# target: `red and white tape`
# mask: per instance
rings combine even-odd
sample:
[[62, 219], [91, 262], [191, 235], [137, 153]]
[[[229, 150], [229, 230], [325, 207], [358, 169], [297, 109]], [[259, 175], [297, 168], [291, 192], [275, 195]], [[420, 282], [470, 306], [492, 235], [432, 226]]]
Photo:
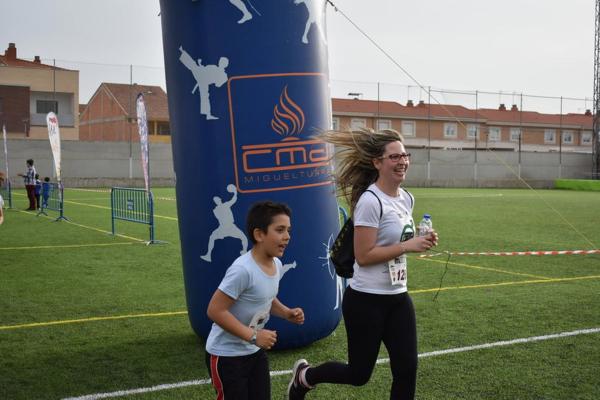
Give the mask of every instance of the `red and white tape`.
[[440, 256], [442, 255], [463, 256], [532, 256], [555, 255], [577, 255], [600, 254], [600, 249], [596, 249], [592, 250], [576, 250], [542, 251], [531, 251], [509, 252], [448, 252], [420, 255], [419, 258]]

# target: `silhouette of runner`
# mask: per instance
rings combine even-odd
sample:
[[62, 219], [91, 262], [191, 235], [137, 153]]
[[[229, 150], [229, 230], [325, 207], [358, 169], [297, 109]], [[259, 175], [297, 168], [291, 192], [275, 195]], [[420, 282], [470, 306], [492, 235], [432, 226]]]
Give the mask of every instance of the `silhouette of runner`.
[[200, 97], [200, 113], [205, 116], [207, 120], [214, 120], [219, 119], [211, 114], [211, 108], [209, 86], [212, 85], [219, 87], [226, 83], [228, 78], [225, 69], [229, 65], [229, 61], [227, 57], [220, 57], [218, 65], [202, 65], [202, 60], [199, 58], [197, 64], [192, 58], [180, 45], [179, 49], [181, 53], [180, 58], [182, 64], [191, 71], [197, 83], [192, 90], [192, 94], [198, 89]]
[[304, 33], [302, 39], [302, 43], [308, 44], [308, 34], [312, 26], [314, 23], [324, 43], [326, 43], [326, 37], [322, 26], [323, 16], [324, 10], [326, 3], [321, 0], [293, 0], [295, 5], [304, 4], [308, 11], [308, 18], [305, 27]]
[[220, 225], [210, 234], [208, 248], [206, 254], [201, 256], [202, 259], [208, 262], [212, 261], [211, 256], [215, 241], [229, 237], [240, 239], [242, 243], [242, 249], [239, 254], [245, 254], [247, 250], [248, 241], [244, 233], [235, 225], [234, 218], [231, 208], [233, 204], [237, 201], [237, 188], [232, 184], [227, 185], [227, 191], [233, 194], [232, 198], [223, 204], [221, 197], [216, 196], [212, 198], [216, 205], [213, 212]]

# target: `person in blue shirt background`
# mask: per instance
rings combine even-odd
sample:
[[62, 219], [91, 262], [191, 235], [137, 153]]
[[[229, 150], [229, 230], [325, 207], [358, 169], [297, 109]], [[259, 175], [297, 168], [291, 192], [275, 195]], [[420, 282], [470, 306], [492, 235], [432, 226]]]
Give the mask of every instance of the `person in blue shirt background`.
[[43, 198], [42, 208], [47, 208], [48, 206], [48, 199], [50, 195], [51, 188], [50, 179], [49, 177], [45, 177], [43, 182], [42, 185], [42, 200]]

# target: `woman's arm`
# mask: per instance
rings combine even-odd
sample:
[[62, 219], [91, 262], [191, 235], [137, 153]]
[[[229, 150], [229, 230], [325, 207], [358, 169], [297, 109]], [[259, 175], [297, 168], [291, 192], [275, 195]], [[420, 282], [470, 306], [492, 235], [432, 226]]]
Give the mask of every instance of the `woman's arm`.
[[406, 241], [386, 246], [376, 246], [377, 232], [378, 228], [362, 226], [355, 226], [354, 231], [354, 247], [355, 259], [360, 266], [367, 266], [382, 263], [409, 252], [423, 252], [428, 250], [437, 244], [437, 234], [434, 230], [426, 236], [416, 237]]

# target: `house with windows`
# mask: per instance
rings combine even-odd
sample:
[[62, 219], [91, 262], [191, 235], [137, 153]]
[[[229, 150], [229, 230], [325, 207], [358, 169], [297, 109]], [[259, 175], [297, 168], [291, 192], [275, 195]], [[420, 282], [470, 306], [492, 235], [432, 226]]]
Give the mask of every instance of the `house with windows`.
[[60, 124], [61, 140], [79, 140], [78, 128], [79, 124], [78, 111], [79, 83], [79, 71], [66, 69], [42, 63], [39, 56], [35, 56], [32, 61], [18, 58], [16, 43], [9, 43], [8, 47], [0, 58], [0, 125], [5, 124], [8, 138], [21, 139], [48, 139], [46, 120], [47, 113], [51, 111], [56, 113]]
[[332, 102], [333, 118], [333, 129], [354, 129], [365, 127], [377, 130], [394, 129], [402, 133], [407, 147], [423, 147], [465, 149], [484, 148], [514, 151], [566, 151], [592, 153], [592, 113], [588, 110], [582, 114], [547, 114], [536, 112], [519, 110], [515, 104], [509, 110], [503, 103], [496, 109], [470, 109], [460, 105], [428, 104], [422, 101], [415, 105], [410, 99], [405, 106], [396, 102], [385, 101], [333, 98]]
[[487, 132], [484, 138], [487, 142], [502, 143], [507, 147], [517, 149], [520, 144], [522, 150], [539, 151], [565, 151], [592, 152], [592, 130], [593, 120], [591, 111], [587, 110], [584, 114], [546, 114], [530, 111], [520, 111], [515, 104], [508, 110], [502, 103], [498, 109], [481, 109], [477, 111], [485, 117]]
[[170, 143], [170, 129], [167, 96], [164, 90], [158, 86], [132, 84], [102, 83], [95, 92], [86, 105], [82, 109], [80, 117], [80, 140], [85, 141], [139, 141], [137, 122], [136, 100], [139, 93], [143, 93], [147, 117], [149, 140], [155, 142]]

